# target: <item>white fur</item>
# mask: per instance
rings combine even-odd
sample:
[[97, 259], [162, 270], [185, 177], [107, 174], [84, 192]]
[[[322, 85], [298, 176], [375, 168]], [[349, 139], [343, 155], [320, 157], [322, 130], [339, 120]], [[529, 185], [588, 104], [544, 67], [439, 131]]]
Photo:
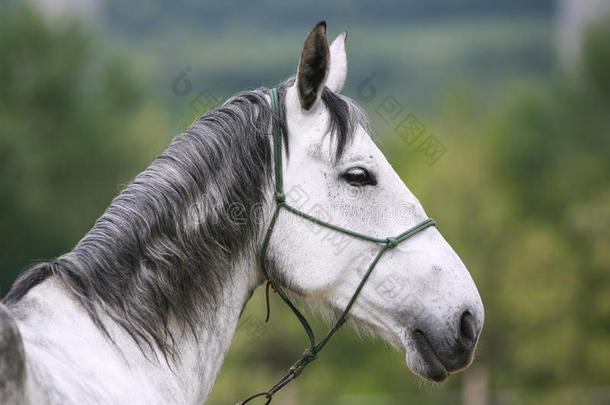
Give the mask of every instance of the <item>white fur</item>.
[[347, 59], [345, 45], [346, 43], [347, 31], [345, 31], [336, 38], [330, 46], [330, 51], [331, 63], [326, 85], [331, 91], [338, 93], [342, 90], [346, 80], [347, 72]]
[[[329, 117], [322, 102], [318, 101], [309, 111], [302, 110], [295, 85], [288, 90], [286, 104], [288, 123], [290, 157], [285, 156], [284, 185], [288, 203], [332, 223], [358, 232], [383, 238], [397, 235], [428, 217], [420, 203], [405, 185], [363, 128], [359, 129], [353, 142], [338, 162], [333, 162], [334, 148], [326, 130]], [[434, 226], [419, 233], [388, 252], [381, 259], [350, 313], [352, 320], [395, 345], [404, 347], [407, 352], [407, 363], [414, 372], [427, 378], [425, 361], [414, 347], [411, 334], [416, 324], [430, 325], [430, 334], [438, 334], [441, 340], [455, 338], [459, 332], [459, 317], [466, 309], [475, 316], [480, 331], [483, 320], [483, 306], [474, 282], [461, 260]], [[374, 243], [353, 238], [314, 224], [284, 211], [279, 218], [270, 245], [274, 258], [286, 272], [285, 276], [295, 295], [307, 302], [320, 305], [335, 312], [343, 310], [380, 246]], [[378, 181], [377, 186], [355, 189], [339, 177], [350, 167], [362, 167], [375, 174]], [[345, 65], [338, 69], [332, 69], [328, 79], [340, 84]], [[399, 293], [384, 294], [384, 283], [395, 285]], [[337, 45], [334, 52], [344, 53], [344, 47]], [[345, 43], [341, 35], [332, 45]], [[423, 314], [411, 315], [422, 307], [426, 309]], [[339, 253], [332, 244], [345, 245]], [[298, 196], [296, 201], [290, 199], [292, 194]], [[333, 61], [343, 59], [336, 56]]]
[[[31, 290], [25, 298], [25, 305], [35, 308], [25, 322], [17, 322], [23, 338], [28, 370], [28, 395], [32, 405], [55, 404], [69, 405], [102, 404], [155, 405], [186, 404], [202, 404], [208, 396], [228, 351], [241, 312], [253, 290], [261, 281], [253, 263], [242, 263], [233, 270], [235, 276], [229, 279], [219, 297], [220, 304], [213, 319], [200, 320], [197, 343], [190, 332], [177, 333], [177, 346], [181, 358], [170, 367], [161, 354], [148, 352], [147, 356], [159, 356], [160, 361], [151, 361], [144, 356], [129, 336], [110, 321], [106, 323], [121, 352], [116, 349], [100, 332], [77, 302], [58, 281], [52, 278]], [[172, 325], [174, 332], [180, 329]]]

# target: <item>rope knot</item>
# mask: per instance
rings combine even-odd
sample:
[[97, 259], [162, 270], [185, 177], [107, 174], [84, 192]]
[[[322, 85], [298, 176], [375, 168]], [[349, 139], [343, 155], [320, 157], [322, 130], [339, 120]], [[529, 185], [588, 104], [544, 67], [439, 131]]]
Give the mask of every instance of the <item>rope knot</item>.
[[282, 203], [285, 202], [285, 194], [281, 192], [277, 192], [277, 190], [274, 194], [275, 199], [278, 203]]
[[302, 356], [303, 360], [307, 362], [308, 363], [316, 359], [317, 357], [315, 353], [310, 349], [312, 348], [308, 348], [306, 349], [305, 349]]
[[293, 376], [293, 378], [298, 378], [304, 369], [310, 362], [314, 361], [317, 357], [315, 353], [311, 348], [305, 349], [301, 358], [291, 367], [290, 372]]
[[392, 248], [394, 248], [398, 243], [397, 239], [394, 237], [387, 237], [386, 239], [386, 243]]

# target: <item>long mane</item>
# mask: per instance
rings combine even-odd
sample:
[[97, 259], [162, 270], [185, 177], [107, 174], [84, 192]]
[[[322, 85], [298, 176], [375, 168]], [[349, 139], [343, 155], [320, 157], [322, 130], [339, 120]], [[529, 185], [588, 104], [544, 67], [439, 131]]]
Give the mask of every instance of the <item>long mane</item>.
[[[128, 332], [140, 346], [156, 347], [165, 355], [174, 354], [173, 339], [168, 324], [170, 316], [194, 332], [193, 324], [201, 321], [201, 312], [215, 307], [218, 292], [229, 275], [235, 258], [243, 254], [256, 254], [260, 224], [253, 216], [245, 215], [239, 221], [229, 220], [231, 208], [238, 204], [242, 212], [249, 213], [266, 202], [272, 179], [271, 127], [273, 112], [265, 97], [266, 88], [236, 94], [223, 105], [198, 117], [186, 131], [176, 136], [168, 147], [114, 199], [105, 212], [73, 250], [50, 261], [34, 265], [23, 272], [3, 302], [9, 306], [15, 305], [34, 287], [50, 277], [59, 278], [81, 303], [97, 326], [109, 336], [102, 321], [101, 310]], [[367, 125], [365, 115], [353, 101], [324, 89], [322, 99], [330, 114], [330, 130], [336, 138], [337, 156], [346, 148], [358, 125]], [[295, 80], [290, 78], [279, 86], [280, 102], [279, 123], [284, 138], [288, 139], [284, 103], [286, 90]]]

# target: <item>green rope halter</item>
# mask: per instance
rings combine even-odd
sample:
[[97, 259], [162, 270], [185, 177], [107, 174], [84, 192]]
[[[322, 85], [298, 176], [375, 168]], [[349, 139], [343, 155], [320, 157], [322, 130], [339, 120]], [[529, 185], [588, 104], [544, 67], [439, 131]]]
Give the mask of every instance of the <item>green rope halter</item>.
[[[287, 203], [283, 191], [282, 152], [282, 141], [279, 127], [275, 122], [278, 118], [279, 106], [277, 88], [272, 88], [269, 92], [273, 114], [272, 128], [274, 145], [275, 193], [276, 206], [264, 239], [260, 257], [260, 263], [263, 274], [273, 288], [294, 313], [304, 328], [310, 341], [310, 346], [306, 348], [301, 358], [292, 365], [286, 375], [268, 391], [253, 395], [238, 403], [238, 405], [243, 405], [256, 398], [264, 396], [267, 400], [265, 405], [270, 403], [274, 394], [300, 375], [306, 366], [314, 360], [330, 339], [344, 324], [350, 310], [376, 265], [386, 251], [395, 247], [417, 233], [431, 226], [435, 226], [436, 222], [430, 218], [394, 237], [379, 238], [359, 233], [327, 222], [303, 212]], [[344, 310], [328, 333], [317, 343], [312, 328], [306, 319], [269, 275], [265, 265], [265, 256], [279, 213], [282, 208], [296, 215], [314, 223], [351, 236], [357, 238], [381, 244], [381, 248], [368, 268]]]

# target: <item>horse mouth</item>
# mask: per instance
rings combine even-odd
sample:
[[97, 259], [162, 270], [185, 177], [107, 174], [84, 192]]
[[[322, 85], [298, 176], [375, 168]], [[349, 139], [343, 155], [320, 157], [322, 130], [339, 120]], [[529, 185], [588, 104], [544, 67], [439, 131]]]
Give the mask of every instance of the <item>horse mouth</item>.
[[417, 353], [415, 357], [419, 358], [417, 362], [410, 359], [409, 353], [407, 353], [407, 362], [412, 371], [421, 377], [429, 381], [436, 383], [440, 383], [444, 381], [448, 378], [449, 373], [444, 365], [441, 361], [423, 332], [419, 330], [415, 330], [411, 335], [414, 348]]

